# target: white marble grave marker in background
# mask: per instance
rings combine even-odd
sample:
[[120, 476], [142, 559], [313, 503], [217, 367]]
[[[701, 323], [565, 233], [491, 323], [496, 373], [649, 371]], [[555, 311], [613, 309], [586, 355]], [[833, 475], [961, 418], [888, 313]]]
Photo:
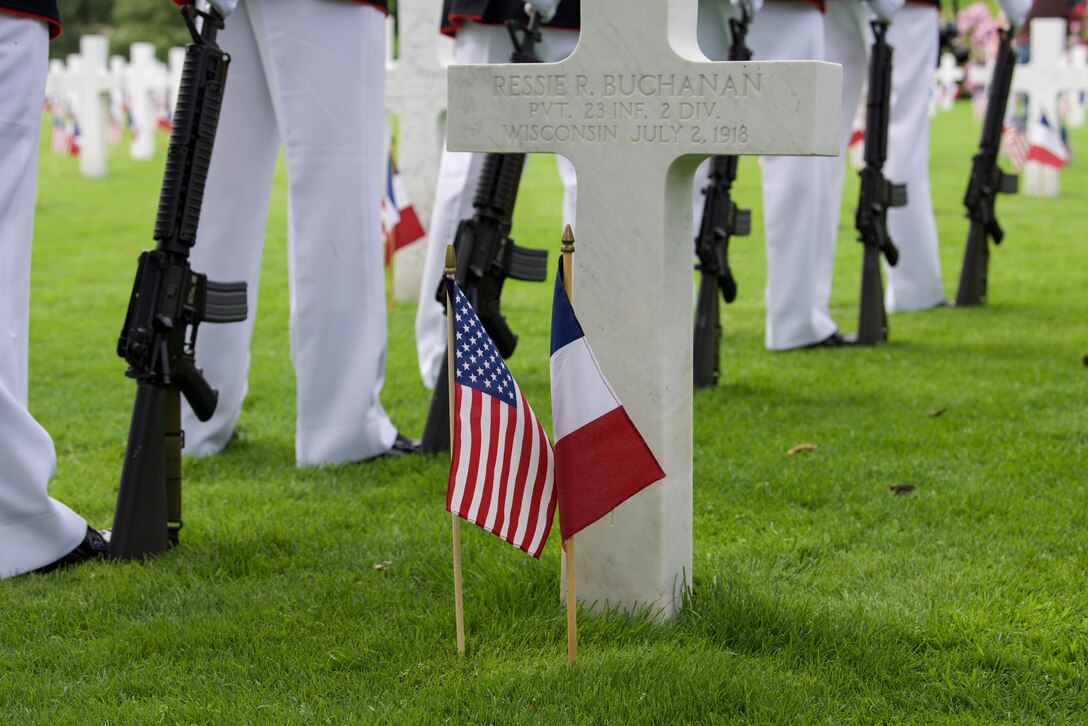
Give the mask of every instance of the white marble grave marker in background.
[[[1028, 94], [1027, 130], [1030, 140], [1033, 125], [1045, 116], [1052, 128], [1057, 130], [1060, 118], [1058, 101], [1061, 92], [1082, 90], [1088, 81], [1088, 69], [1077, 71], [1062, 62], [1066, 25], [1064, 20], [1052, 18], [1036, 18], [1031, 23], [1030, 58], [1029, 64], [1016, 64], [1012, 81], [1012, 92]], [[1030, 160], [1024, 166], [1024, 182], [1023, 191], [1026, 195], [1048, 197], [1060, 194], [1060, 169]]]
[[838, 150], [841, 67], [823, 62], [709, 63], [695, 42], [697, 0], [595, 0], [583, 4], [581, 38], [572, 56], [554, 64], [450, 66], [447, 144], [451, 150], [561, 153], [572, 161], [578, 174], [578, 238], [573, 279], [575, 307], [606, 375], [666, 472], [666, 479], [641, 491], [607, 517], [576, 535], [580, 600], [597, 608], [649, 606], [657, 617], [673, 616], [692, 577], [692, 376], [691, 302], [693, 294], [691, 223], [692, 177], [698, 163], [711, 154], [836, 155]]
[[112, 143], [119, 142], [128, 122], [127, 99], [125, 85], [125, 80], [127, 72], [127, 61], [123, 56], [115, 55], [110, 58], [110, 74], [113, 81], [110, 92], [109, 104], [110, 122], [114, 127], [112, 138], [108, 135], [107, 142]]
[[177, 96], [183, 70], [186, 53], [185, 47], [171, 47], [168, 51], [168, 58], [167, 62], [168, 72], [168, 81], [166, 101], [166, 107], [170, 117], [172, 119], [176, 104]]
[[[398, 119], [397, 164], [414, 209], [425, 229], [429, 229], [440, 156], [443, 147], [447, 89], [446, 69], [452, 56], [452, 40], [440, 34], [438, 30], [443, 0], [401, 0], [398, 4], [399, 57], [388, 61], [386, 75], [386, 109]], [[424, 238], [417, 244], [410, 245], [397, 252], [394, 268], [394, 296], [396, 300], [414, 302], [418, 300], [426, 246]]]
[[162, 73], [161, 64], [155, 57], [155, 44], [144, 42], [135, 42], [130, 47], [130, 61], [126, 78], [130, 108], [133, 120], [133, 135], [130, 146], [130, 157], [139, 160], [149, 160], [154, 156], [157, 121], [156, 96], [160, 91], [162, 84]]
[[[965, 71], [957, 65], [955, 57], [949, 52], [941, 53], [939, 65], [934, 76], [938, 91], [937, 95], [938, 99], [937, 107], [943, 111], [951, 110], [958, 92], [958, 83], [964, 79]], [[931, 117], [936, 109], [931, 106]]]
[[80, 171], [83, 176], [91, 178], [101, 178], [107, 175], [107, 156], [106, 127], [109, 116], [108, 95], [113, 85], [113, 80], [108, 71], [108, 39], [101, 35], [85, 35], [80, 37], [80, 62], [78, 68], [71, 71], [67, 79], [77, 97], [78, 121], [80, 132]]
[[[1088, 84], [1082, 82], [1080, 91], [1069, 91], [1069, 112], [1066, 119], [1069, 126], [1073, 128], [1082, 128], [1085, 123], [1085, 113], [1086, 95], [1088, 95]], [[1069, 48], [1067, 55], [1068, 64], [1074, 73], [1079, 73], [1081, 78], [1088, 79], [1088, 47], [1079, 41]]]

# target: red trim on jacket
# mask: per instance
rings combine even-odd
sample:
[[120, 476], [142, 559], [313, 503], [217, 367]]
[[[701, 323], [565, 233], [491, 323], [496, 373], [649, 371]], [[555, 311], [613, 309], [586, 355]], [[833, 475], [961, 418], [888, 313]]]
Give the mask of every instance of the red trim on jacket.
[[6, 13], [41, 21], [47, 24], [51, 40], [55, 39], [61, 35], [62, 31], [62, 27], [60, 23], [54, 19], [31, 13], [27, 13], [12, 9], [6, 8], [0, 8], [0, 12]]
[[376, 2], [371, 2], [367, 0], [355, 0], [356, 2], [373, 7], [379, 10], [384, 14], [388, 15], [388, 9], [387, 7]]
[[465, 21], [477, 22], [478, 24], [482, 19], [482, 15], [458, 14], [451, 13], [448, 17], [447, 23], [443, 23], [441, 30], [441, 34], [451, 37], [455, 37]]

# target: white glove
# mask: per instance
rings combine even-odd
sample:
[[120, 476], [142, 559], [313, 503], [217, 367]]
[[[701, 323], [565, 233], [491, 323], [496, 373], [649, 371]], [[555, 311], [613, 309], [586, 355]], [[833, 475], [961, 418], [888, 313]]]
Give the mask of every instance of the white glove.
[[213, 7], [221, 16], [225, 18], [230, 15], [237, 5], [238, 0], [203, 0], [197, 4], [198, 8], [206, 11], [209, 5]]
[[872, 11], [879, 19], [887, 23], [890, 23], [895, 14], [901, 9], [904, 4], [905, 0], [869, 0], [869, 4]]
[[529, 0], [525, 5], [525, 11], [527, 14], [534, 10], [538, 13], [541, 23], [545, 23], [551, 20], [555, 16], [556, 10], [560, 0]]
[[1013, 27], [1021, 27], [1024, 22], [1032, 4], [1032, 0], [999, 0], [999, 3], [1006, 16]]

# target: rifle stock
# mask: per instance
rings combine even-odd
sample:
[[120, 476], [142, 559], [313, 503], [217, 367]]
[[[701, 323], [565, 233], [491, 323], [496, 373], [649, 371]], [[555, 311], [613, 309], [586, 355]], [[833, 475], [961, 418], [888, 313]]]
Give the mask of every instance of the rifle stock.
[[988, 242], [1001, 243], [1004, 233], [996, 217], [995, 207], [997, 193], [1013, 194], [1017, 192], [1018, 182], [1017, 177], [1003, 172], [996, 163], [1015, 62], [1015, 55], [1011, 46], [1012, 30], [1002, 30], [978, 152], [973, 158], [971, 174], [964, 200], [966, 215], [971, 221], [956, 298], [956, 306], [971, 306], [985, 303], [987, 295], [989, 252]]
[[[244, 320], [247, 314], [246, 283], [215, 283], [190, 268], [188, 258], [195, 239], [229, 60], [214, 41], [223, 19], [214, 11], [204, 13], [187, 6], [181, 10], [193, 39], [186, 52], [154, 230], [156, 249], [141, 253], [117, 352], [129, 364], [125, 374], [138, 382], [120, 483], [109, 554], [117, 559], [137, 559], [160, 553], [176, 541], [181, 522], [181, 453], [180, 396], [184, 396], [199, 419], [208, 420], [214, 413], [218, 395], [195, 365], [196, 329], [201, 322], [224, 323]], [[196, 29], [197, 17], [203, 17], [202, 29]]]

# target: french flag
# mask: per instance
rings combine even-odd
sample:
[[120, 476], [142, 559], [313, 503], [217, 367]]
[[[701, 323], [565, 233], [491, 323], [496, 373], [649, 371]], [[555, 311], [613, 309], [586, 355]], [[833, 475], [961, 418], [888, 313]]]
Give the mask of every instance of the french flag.
[[564, 541], [602, 517], [641, 489], [665, 477], [664, 472], [604, 376], [578, 321], [564, 287], [561, 261], [553, 301], [551, 351], [551, 384], [556, 488], [557, 492], [561, 534]]
[[1027, 159], [1048, 166], [1060, 169], [1065, 166], [1069, 158], [1068, 150], [1058, 131], [1050, 125], [1046, 116], [1042, 116], [1038, 122], [1034, 123], [1028, 133], [1029, 146]]
[[386, 186], [385, 194], [382, 199], [380, 214], [385, 253], [385, 265], [390, 265], [394, 252], [425, 236], [426, 233], [415, 211], [402, 178], [395, 164], [391, 149], [387, 165]]

